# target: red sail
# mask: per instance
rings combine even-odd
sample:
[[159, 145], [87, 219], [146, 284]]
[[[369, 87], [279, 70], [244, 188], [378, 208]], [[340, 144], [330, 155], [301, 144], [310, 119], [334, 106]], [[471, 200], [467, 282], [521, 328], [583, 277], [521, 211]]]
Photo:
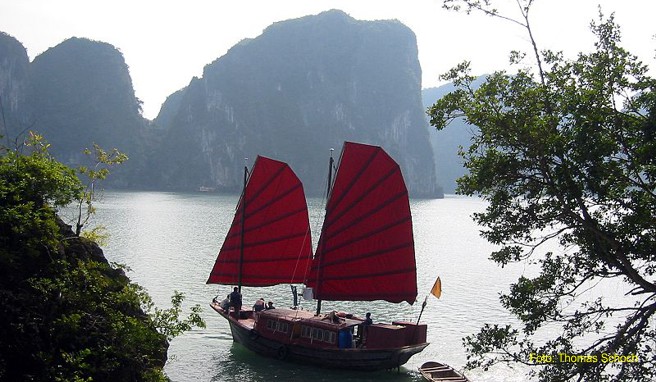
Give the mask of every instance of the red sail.
[[381, 300], [414, 303], [417, 295], [416, 272], [412, 223], [407, 190], [399, 166], [381, 147], [346, 142], [344, 146], [336, 177], [326, 209], [326, 215], [321, 236], [306, 285], [314, 288], [315, 298], [321, 300], [364, 301]]
[[[302, 185], [297, 177], [287, 164], [264, 157], [258, 156], [239, 204], [231, 227], [220, 251], [207, 283], [227, 284], [238, 285], [241, 267], [241, 285], [246, 286], [267, 286], [285, 283], [299, 283], [303, 282], [311, 261], [312, 251], [307, 205]], [[242, 228], [242, 216], [244, 201], [246, 205]]]

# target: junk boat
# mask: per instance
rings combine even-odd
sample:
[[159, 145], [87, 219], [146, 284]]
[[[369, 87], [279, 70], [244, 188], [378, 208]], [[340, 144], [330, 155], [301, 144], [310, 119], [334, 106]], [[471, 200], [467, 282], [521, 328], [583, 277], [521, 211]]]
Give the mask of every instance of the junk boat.
[[415, 302], [417, 295], [416, 269], [411, 215], [407, 190], [399, 166], [381, 147], [345, 141], [333, 183], [332, 174], [334, 159], [330, 158], [328, 182], [329, 186], [325, 217], [316, 251], [313, 257], [306, 198], [300, 181], [287, 164], [258, 155], [250, 173], [244, 169], [244, 186], [231, 227], [221, 248], [207, 282], [211, 284], [236, 285], [240, 293], [242, 287], [263, 287], [281, 284], [304, 284], [317, 301], [317, 311], [278, 308], [269, 310], [233, 309], [214, 300], [210, 306], [229, 323], [233, 339], [252, 351], [269, 357], [332, 368], [370, 371], [397, 368], [428, 346], [426, 324], [408, 322], [373, 323], [361, 317], [334, 311], [321, 313], [321, 301], [387, 301], [391, 303]]

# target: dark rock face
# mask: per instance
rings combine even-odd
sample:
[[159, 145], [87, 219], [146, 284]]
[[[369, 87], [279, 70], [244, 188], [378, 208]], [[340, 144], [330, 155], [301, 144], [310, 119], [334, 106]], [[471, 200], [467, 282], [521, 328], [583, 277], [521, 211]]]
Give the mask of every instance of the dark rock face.
[[[429, 142], [433, 148], [437, 178], [445, 193], [452, 194], [456, 192], [457, 185], [456, 180], [467, 173], [467, 169], [464, 167], [463, 160], [458, 153], [461, 146], [466, 150], [470, 147], [472, 137], [477, 130], [477, 127], [466, 123], [461, 117], [452, 121], [445, 129], [438, 131], [433, 127], [429, 125]], [[422, 94], [424, 109], [428, 109], [439, 99], [445, 95], [455, 90], [454, 84], [447, 84], [439, 87], [423, 89]], [[487, 76], [480, 76], [473, 82], [473, 86], [477, 88], [484, 82]]]
[[135, 96], [128, 68], [121, 53], [111, 44], [79, 38], [71, 38], [39, 55], [30, 65], [30, 84], [28, 100], [32, 112], [29, 117], [32, 121], [30, 129], [38, 131], [52, 144], [52, 153], [65, 164], [74, 165], [89, 161], [82, 153], [85, 148], [90, 148], [95, 143], [107, 150], [118, 148], [133, 160], [129, 161], [114, 180], [122, 179], [122, 185], [129, 185], [130, 173], [135, 171], [136, 165], [143, 161], [144, 139], [147, 123], [140, 113], [138, 100]]
[[0, 134], [8, 138], [15, 134], [26, 122], [23, 117], [27, 114], [26, 105], [26, 99], [27, 89], [29, 85], [29, 60], [26, 50], [21, 43], [14, 38], [0, 31]]
[[416, 38], [410, 29], [395, 21], [357, 21], [340, 11], [330, 11], [318, 15], [277, 23], [267, 28], [261, 36], [240, 42], [225, 55], [206, 67], [202, 79], [194, 78], [188, 86], [165, 103], [159, 118], [167, 132], [156, 161], [163, 165], [162, 187], [177, 189], [192, 186], [208, 186], [237, 192], [241, 186], [241, 170], [246, 157], [252, 165], [256, 155], [264, 155], [288, 162], [303, 181], [308, 195], [325, 191], [329, 149], [335, 148], [338, 156], [343, 141], [348, 140], [383, 146], [400, 164], [411, 192], [415, 196], [435, 197], [437, 188], [431, 147], [428, 142], [421, 99], [421, 71], [417, 58]]
[[[454, 194], [457, 186], [456, 179], [465, 174], [466, 170], [463, 165], [463, 159], [458, 155], [459, 147], [468, 148], [471, 136], [471, 130], [460, 120], [454, 120], [445, 130], [438, 131], [433, 127], [429, 125], [429, 140], [433, 148], [435, 159], [436, 172], [439, 182], [445, 193]], [[427, 109], [443, 96], [454, 89], [452, 85], [448, 84], [440, 87], [424, 89], [422, 93], [425, 108]]]

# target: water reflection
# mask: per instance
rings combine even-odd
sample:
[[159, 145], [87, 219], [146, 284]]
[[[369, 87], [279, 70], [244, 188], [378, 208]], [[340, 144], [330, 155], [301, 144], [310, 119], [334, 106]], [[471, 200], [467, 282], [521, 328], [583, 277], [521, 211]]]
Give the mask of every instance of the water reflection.
[[217, 357], [214, 361], [217, 370], [222, 371], [212, 377], [211, 381], [227, 381], [231, 382], [252, 381], [269, 381], [274, 380], [296, 382], [304, 382], [308, 381], [319, 382], [366, 382], [383, 381], [410, 382], [422, 380], [418, 372], [413, 371], [403, 368], [397, 371], [361, 372], [333, 370], [301, 365], [257, 356], [239, 344], [233, 343], [229, 350], [227, 358]]

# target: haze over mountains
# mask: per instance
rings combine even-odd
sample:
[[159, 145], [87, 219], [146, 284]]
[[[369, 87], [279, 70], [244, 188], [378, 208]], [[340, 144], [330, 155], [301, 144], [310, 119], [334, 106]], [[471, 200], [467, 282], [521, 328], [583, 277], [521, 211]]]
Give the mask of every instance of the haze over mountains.
[[74, 165], [83, 161], [82, 150], [96, 142], [106, 149], [117, 147], [131, 157], [112, 177], [111, 187], [192, 191], [203, 187], [238, 192], [241, 187], [245, 157], [251, 165], [258, 154], [288, 162], [301, 179], [309, 196], [325, 191], [328, 158], [333, 147], [337, 158], [343, 141], [350, 140], [382, 146], [399, 162], [411, 194], [416, 197], [440, 197], [443, 180], [436, 176], [434, 155], [422, 101], [421, 76], [414, 33], [398, 21], [357, 21], [339, 10], [272, 24], [257, 38], [244, 40], [204, 68], [202, 78], [192, 78], [189, 85], [168, 97], [156, 119], [150, 122], [140, 115], [140, 102], [135, 96], [127, 65], [118, 49], [106, 43], [79, 38], [71, 38], [39, 55], [30, 64], [24, 47], [12, 37], [0, 33], [0, 93], [5, 120], [2, 133], [7, 145], [27, 130], [39, 131], [52, 145], [52, 152], [63, 162]]

